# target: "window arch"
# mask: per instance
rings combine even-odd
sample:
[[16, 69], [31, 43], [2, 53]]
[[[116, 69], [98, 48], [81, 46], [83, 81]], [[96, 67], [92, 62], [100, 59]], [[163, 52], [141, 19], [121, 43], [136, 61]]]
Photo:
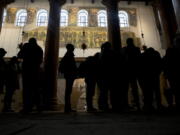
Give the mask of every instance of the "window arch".
[[48, 14], [47, 10], [43, 9], [40, 9], [37, 14], [37, 26], [47, 26], [48, 18]]
[[3, 15], [3, 22], [4, 24], [6, 19], [7, 13], [6, 8], [5, 10], [4, 8]]
[[25, 26], [25, 25], [27, 21], [27, 11], [24, 9], [22, 9], [18, 11], [16, 15], [16, 26], [21, 26], [21, 27]]
[[64, 27], [67, 26], [68, 26], [68, 11], [63, 9], [61, 10], [60, 19], [61, 17], [60, 22], [60, 26]]
[[107, 27], [107, 12], [104, 10], [100, 10], [98, 13], [98, 26], [101, 27]]
[[120, 27], [129, 27], [129, 20], [128, 13], [125, 11], [119, 11], [119, 15]]
[[78, 13], [78, 26], [85, 27], [89, 26], [88, 25], [88, 12], [85, 10], [80, 10]]

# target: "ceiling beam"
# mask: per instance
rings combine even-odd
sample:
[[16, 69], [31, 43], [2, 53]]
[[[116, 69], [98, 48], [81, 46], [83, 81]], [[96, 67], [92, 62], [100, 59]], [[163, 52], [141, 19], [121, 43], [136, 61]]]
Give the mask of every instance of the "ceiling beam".
[[149, 5], [149, 0], [145, 0], [145, 5]]
[[131, 4], [131, 0], [128, 0], [128, 5]]
[[0, 6], [9, 4], [15, 1], [16, 0], [0, 0]]
[[72, 5], [74, 2], [74, 0], [71, 0]]

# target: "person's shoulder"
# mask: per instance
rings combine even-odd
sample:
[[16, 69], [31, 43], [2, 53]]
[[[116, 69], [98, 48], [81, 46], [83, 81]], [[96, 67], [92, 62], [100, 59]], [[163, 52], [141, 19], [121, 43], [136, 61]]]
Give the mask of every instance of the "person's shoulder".
[[36, 45], [36, 49], [40, 51], [44, 51], [43, 50], [39, 45]]
[[160, 56], [160, 53], [156, 50], [155, 49], [155, 54], [158, 56]]
[[29, 47], [29, 43], [25, 43], [22, 47], [22, 50], [28, 49]]
[[135, 45], [135, 50], [138, 52], [140, 52], [140, 48], [136, 46]]

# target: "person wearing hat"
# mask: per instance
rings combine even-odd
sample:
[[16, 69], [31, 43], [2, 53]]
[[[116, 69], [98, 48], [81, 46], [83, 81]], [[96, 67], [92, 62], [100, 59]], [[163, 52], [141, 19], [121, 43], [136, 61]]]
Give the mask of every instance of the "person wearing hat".
[[5, 80], [5, 74], [6, 64], [4, 60], [4, 57], [7, 52], [2, 48], [0, 48], [0, 93], [3, 93], [3, 91]]

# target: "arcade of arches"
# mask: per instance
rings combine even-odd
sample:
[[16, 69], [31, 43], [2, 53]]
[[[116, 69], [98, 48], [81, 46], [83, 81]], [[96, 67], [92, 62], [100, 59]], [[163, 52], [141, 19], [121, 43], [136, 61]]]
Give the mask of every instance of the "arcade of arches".
[[[75, 53], [75, 57], [80, 58], [92, 55], [100, 51], [100, 45], [105, 41], [109, 40], [114, 45], [113, 48], [118, 49], [122, 46], [126, 45], [126, 39], [131, 36], [135, 41], [136, 45], [140, 47], [145, 44], [146, 46], [156, 48], [163, 56], [166, 48], [172, 45], [173, 39], [180, 26], [180, 17], [178, 13], [180, 9], [180, 4], [179, 0], [126, 0], [71, 0], [0, 0], [0, 47], [5, 49], [7, 52], [7, 57], [11, 57], [17, 54], [18, 50], [18, 44], [27, 41], [29, 37], [36, 37], [40, 46], [45, 50], [45, 69], [48, 76], [48, 87], [51, 91], [52, 101], [56, 97], [57, 89], [57, 76], [58, 56], [61, 57], [65, 54], [65, 49], [64, 45], [67, 43], [72, 43], [76, 46]], [[86, 43], [88, 48], [84, 53], [81, 47], [82, 43]]]

